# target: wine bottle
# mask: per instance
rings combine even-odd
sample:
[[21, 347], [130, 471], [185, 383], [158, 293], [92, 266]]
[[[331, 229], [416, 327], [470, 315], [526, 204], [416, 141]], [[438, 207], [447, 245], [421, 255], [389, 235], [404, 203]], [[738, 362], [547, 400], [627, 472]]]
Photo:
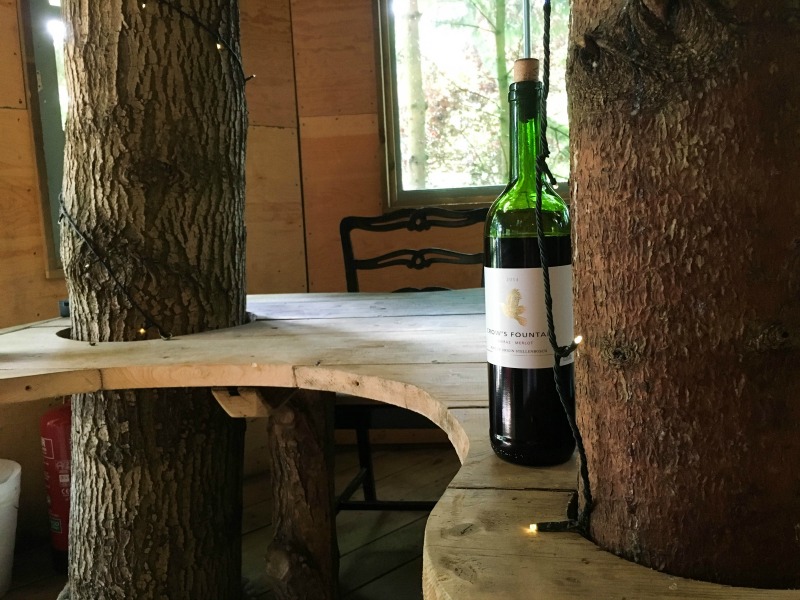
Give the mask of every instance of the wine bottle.
[[[490, 433], [492, 450], [502, 459], [518, 464], [542, 466], [559, 464], [569, 459], [574, 450], [575, 444], [566, 414], [556, 391], [554, 371], [554, 355], [548, 336], [536, 216], [536, 163], [540, 145], [540, 106], [542, 86], [538, 79], [538, 59], [519, 59], [514, 66], [514, 83], [509, 87], [511, 164], [510, 180], [487, 214], [484, 239], [487, 354], [489, 381]], [[559, 345], [569, 345], [573, 336], [571, 248], [569, 211], [565, 204], [545, 180], [542, 185], [541, 213], [543, 237], [549, 271], [556, 338]], [[571, 355], [563, 359], [558, 371], [560, 386], [565, 395], [568, 409], [574, 413], [573, 359]]]

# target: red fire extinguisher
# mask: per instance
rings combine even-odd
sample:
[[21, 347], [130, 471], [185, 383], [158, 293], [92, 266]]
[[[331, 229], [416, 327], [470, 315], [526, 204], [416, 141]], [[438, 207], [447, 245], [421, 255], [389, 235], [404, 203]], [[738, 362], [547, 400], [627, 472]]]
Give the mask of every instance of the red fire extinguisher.
[[71, 447], [70, 443], [71, 425], [71, 408], [69, 402], [65, 403], [46, 412], [42, 417], [40, 423], [41, 444], [44, 462], [44, 474], [47, 496], [54, 564], [59, 571], [65, 571], [67, 566], [68, 538], [68, 527], [70, 496]]

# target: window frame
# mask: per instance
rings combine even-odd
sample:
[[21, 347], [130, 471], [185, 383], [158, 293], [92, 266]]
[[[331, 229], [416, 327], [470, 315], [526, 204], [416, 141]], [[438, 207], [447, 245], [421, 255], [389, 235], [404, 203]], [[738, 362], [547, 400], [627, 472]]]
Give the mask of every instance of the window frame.
[[[394, 56], [395, 50], [394, 23], [389, 4], [392, 0], [376, 0], [376, 10], [377, 36], [376, 49], [379, 59], [378, 69], [380, 73], [377, 83], [378, 88], [380, 137], [384, 150], [384, 176], [385, 182], [384, 209], [388, 210], [426, 206], [440, 206], [450, 208], [472, 208], [491, 204], [502, 192], [506, 183], [490, 186], [482, 186], [412, 190], [403, 190], [402, 185], [402, 168], [397, 168], [397, 161], [401, 154], [399, 130], [399, 119], [395, 64]], [[558, 179], [554, 187], [562, 199], [569, 204], [570, 196], [570, 180]], [[547, 131], [550, 140], [551, 131]]]
[[395, 48], [394, 23], [389, 6], [390, 0], [378, 0], [376, 4], [378, 13], [378, 24], [377, 31], [379, 39], [380, 71], [378, 96], [382, 101], [379, 127], [384, 148], [384, 164], [386, 187], [386, 210], [427, 206], [439, 206], [451, 208], [471, 208], [491, 204], [504, 189], [505, 184], [456, 188], [445, 188], [414, 190], [404, 190], [402, 186], [402, 168], [397, 168], [397, 160], [401, 155], [399, 129], [399, 119], [395, 63]]
[[47, 17], [63, 19], [60, 7], [50, 5], [48, 0], [32, 0], [19, 3], [19, 26], [23, 47], [25, 84], [28, 98], [28, 108], [34, 144], [46, 260], [45, 275], [47, 279], [64, 279], [64, 273], [60, 255], [60, 231], [58, 223], [60, 212], [60, 198], [63, 181], [63, 154], [65, 135], [62, 126], [56, 60], [52, 40], [45, 28], [34, 28], [34, 18]]

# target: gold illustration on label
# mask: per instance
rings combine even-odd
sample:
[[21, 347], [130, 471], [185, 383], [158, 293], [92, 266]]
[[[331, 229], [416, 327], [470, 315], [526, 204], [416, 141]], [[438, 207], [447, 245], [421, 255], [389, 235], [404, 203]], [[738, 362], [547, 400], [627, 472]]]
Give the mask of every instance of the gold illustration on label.
[[520, 326], [525, 326], [527, 322], [526, 318], [522, 316], [525, 310], [524, 306], [520, 304], [521, 294], [517, 288], [513, 288], [509, 293], [505, 303], [501, 304], [502, 312], [508, 317], [516, 320]]

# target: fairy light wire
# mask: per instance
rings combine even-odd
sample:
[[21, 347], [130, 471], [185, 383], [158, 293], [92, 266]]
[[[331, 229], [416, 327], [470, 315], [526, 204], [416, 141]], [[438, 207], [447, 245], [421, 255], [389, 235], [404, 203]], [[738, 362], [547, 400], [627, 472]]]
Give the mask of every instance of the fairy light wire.
[[[197, 16], [187, 11], [171, 0], [150, 0], [154, 1], [193, 23], [199, 28], [205, 31], [214, 39], [218, 50], [225, 49], [233, 58], [236, 63], [243, 85], [255, 77], [254, 73], [246, 76], [240, 54], [232, 47], [232, 45], [215, 30], [205, 23]], [[142, 2], [141, 6], [144, 10], [147, 4], [146, 2]]]
[[[136, 331], [143, 336], [149, 327], [155, 327], [163, 340], [168, 340], [172, 338], [172, 334], [164, 329], [148, 311], [135, 299], [124, 285], [106, 258], [102, 256], [90, 239], [81, 229], [66, 208], [62, 195], [59, 197], [59, 222], [65, 221], [87, 247], [104, 269], [115, 286], [130, 305], [144, 317], [146, 323]], [[184, 18], [188, 20], [212, 37], [218, 50], [225, 49], [234, 60], [237, 66], [243, 85], [255, 77], [253, 74], [246, 76], [240, 55], [227, 40], [216, 31], [205, 23], [197, 16], [187, 11], [171, 0], [151, 0]], [[143, 11], [147, 8], [147, 1], [143, 1], [140, 6]]]
[[582, 339], [579, 335], [568, 346], [559, 346], [556, 339], [553, 314], [549, 268], [542, 221], [542, 198], [545, 175], [553, 182], [554, 178], [547, 165], [546, 160], [549, 154], [546, 139], [547, 123], [546, 106], [549, 89], [550, 55], [550, 29], [551, 11], [550, 0], [544, 0], [543, 14], [544, 18], [543, 55], [543, 83], [540, 101], [540, 153], [536, 162], [536, 202], [535, 207], [538, 245], [543, 281], [546, 316], [549, 341], [554, 353], [553, 377], [557, 394], [568, 421], [580, 459], [579, 472], [584, 503], [583, 510], [577, 517], [577, 521], [572, 520], [564, 522], [538, 524], [537, 531], [576, 529], [588, 538], [589, 519], [593, 504], [585, 449], [580, 431], [574, 413], [568, 406], [565, 393], [560, 383], [559, 370], [561, 366], [561, 360], [567, 357], [575, 351]]
[[62, 196], [60, 199], [60, 221], [66, 220], [67, 223], [86, 246], [105, 270], [117, 289], [119, 290], [130, 305], [144, 317], [145, 321], [145, 327], [138, 330], [138, 333], [143, 334], [142, 330], [152, 326], [156, 328], [160, 337], [164, 340], [168, 340], [172, 338], [172, 334], [164, 330], [151, 314], [131, 295], [105, 257], [101, 255], [89, 238], [81, 229], [67, 210]]

